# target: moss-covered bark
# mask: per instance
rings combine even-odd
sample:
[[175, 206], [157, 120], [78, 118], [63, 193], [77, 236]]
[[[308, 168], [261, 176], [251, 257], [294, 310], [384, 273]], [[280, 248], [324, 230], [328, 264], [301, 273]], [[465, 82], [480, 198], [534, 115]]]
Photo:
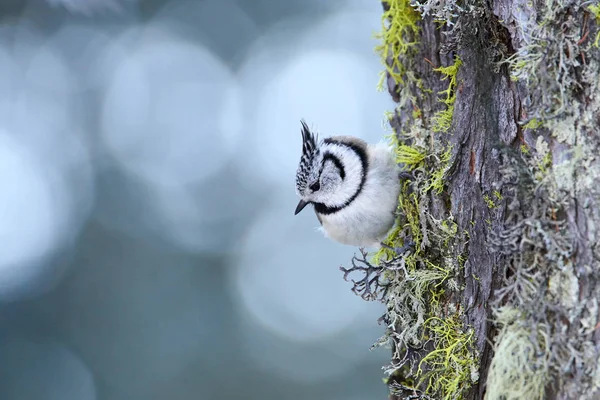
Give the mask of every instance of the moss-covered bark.
[[400, 199], [397, 228], [391, 233], [385, 249], [360, 261], [368, 277], [354, 288], [369, 299], [380, 298], [389, 309], [382, 318], [388, 328], [378, 345], [392, 345], [392, 360], [386, 368], [392, 399], [600, 399], [599, 351], [600, 237], [600, 100], [599, 3], [578, 1], [469, 0], [463, 1], [385, 0], [380, 50], [386, 70], [382, 79], [398, 106], [388, 115], [398, 159], [415, 178], [405, 183]]

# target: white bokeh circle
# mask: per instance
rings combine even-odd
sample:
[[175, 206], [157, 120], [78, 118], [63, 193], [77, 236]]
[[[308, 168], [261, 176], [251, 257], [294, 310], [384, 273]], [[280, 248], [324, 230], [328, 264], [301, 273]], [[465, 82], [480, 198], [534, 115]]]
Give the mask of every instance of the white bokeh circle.
[[3, 251], [0, 255], [0, 299], [11, 300], [38, 295], [48, 290], [59, 281], [68, 264], [57, 265], [53, 257], [68, 247], [79, 232], [92, 207], [94, 195], [93, 172], [86, 140], [82, 133], [72, 96], [77, 86], [63, 58], [52, 47], [47, 45], [35, 30], [28, 31], [15, 29], [16, 44], [9, 48], [0, 47], [0, 59], [11, 59], [9, 63], [2, 62], [0, 109], [0, 183], [4, 194], [0, 199], [0, 212], [3, 222], [0, 233], [3, 243]]
[[204, 47], [170, 35], [157, 29], [148, 29], [140, 33], [141, 43], [136, 50], [127, 54], [115, 71], [105, 97], [102, 115], [102, 139], [107, 150], [127, 171], [154, 185], [165, 186], [182, 185], [201, 182], [216, 173], [227, 161], [237, 143], [233, 137], [238, 134], [239, 124], [232, 124], [222, 115], [226, 112], [236, 112], [236, 83], [226, 66]]
[[355, 248], [334, 243], [316, 231], [317, 219], [311, 211], [294, 217], [295, 196], [292, 192], [275, 193], [267, 207], [268, 211], [249, 231], [239, 250], [236, 267], [231, 274], [231, 289], [238, 306], [245, 350], [259, 367], [295, 381], [312, 383], [325, 380], [342, 374], [370, 355], [369, 348], [383, 332], [376, 319], [384, 312], [383, 304], [376, 302], [365, 302], [351, 292], [351, 283], [344, 281], [338, 265], [349, 263]]
[[43, 165], [21, 144], [4, 132], [0, 132], [0, 185], [4, 193], [0, 198], [0, 218], [3, 222], [0, 226], [0, 238], [3, 250], [0, 255], [0, 287], [5, 288], [21, 284], [29, 279], [32, 272], [22, 267], [42, 258], [55, 248], [57, 239], [61, 236], [57, 233], [62, 225], [61, 219], [64, 215], [63, 202], [55, 200], [56, 188], [51, 185]]
[[[370, 39], [380, 20], [375, 13], [353, 11], [332, 14], [332, 16], [316, 22], [296, 18], [283, 21], [272, 28], [252, 46], [240, 71], [240, 77], [245, 93], [245, 121], [251, 133], [246, 139], [250, 150], [244, 154], [246, 162], [254, 166], [245, 172], [249, 175], [259, 176], [273, 183], [292, 186], [301, 148], [300, 119], [304, 118], [321, 136], [344, 135], [353, 135], [371, 142], [381, 141], [388, 132], [384, 127], [384, 111], [393, 109], [394, 105], [389, 96], [376, 90], [379, 73], [382, 68], [378, 56], [372, 51], [377, 41]], [[344, 29], [345, 24], [356, 29]]]

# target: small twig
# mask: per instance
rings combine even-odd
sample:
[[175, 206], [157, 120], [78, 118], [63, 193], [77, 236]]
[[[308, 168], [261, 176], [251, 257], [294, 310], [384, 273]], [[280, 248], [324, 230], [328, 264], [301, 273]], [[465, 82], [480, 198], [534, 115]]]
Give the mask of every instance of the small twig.
[[340, 265], [340, 269], [344, 274], [343, 279], [348, 282], [348, 277], [350, 273], [358, 271], [364, 273], [364, 276], [359, 280], [350, 279], [353, 284], [352, 292], [359, 296], [365, 300], [369, 301], [383, 298], [387, 291], [387, 285], [380, 283], [380, 276], [383, 270], [383, 267], [375, 266], [368, 262], [367, 259], [368, 253], [361, 247], [360, 252], [362, 256], [361, 258], [354, 256], [351, 262], [353, 267], [349, 268], [345, 268]]
[[[395, 251], [399, 256], [387, 261], [381, 261], [382, 266], [377, 266], [373, 265], [367, 260], [368, 254], [363, 248], [359, 248], [361, 255], [360, 257], [354, 256], [351, 261], [352, 267], [347, 269], [340, 265], [340, 270], [344, 273], [343, 277], [345, 281], [350, 281], [353, 283], [352, 292], [364, 299], [368, 301], [384, 299], [390, 284], [382, 282], [381, 277], [382, 272], [386, 270], [391, 271], [403, 270], [405, 275], [406, 279], [410, 279], [402, 258], [404, 254], [408, 250], [414, 246], [414, 242], [408, 242], [401, 248], [395, 248], [382, 244], [385, 247]], [[361, 279], [356, 280], [348, 278], [350, 274], [357, 271], [364, 274]], [[395, 265], [399, 262], [398, 266]]]

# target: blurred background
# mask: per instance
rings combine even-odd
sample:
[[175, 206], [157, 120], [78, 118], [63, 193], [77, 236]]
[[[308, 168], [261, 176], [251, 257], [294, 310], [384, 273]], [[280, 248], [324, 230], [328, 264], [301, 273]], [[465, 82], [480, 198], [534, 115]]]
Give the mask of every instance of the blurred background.
[[381, 367], [389, 360], [389, 349], [368, 350], [385, 329], [376, 322], [384, 306], [354, 297], [337, 267], [348, 264], [356, 249], [331, 242], [316, 231], [318, 223], [312, 210], [295, 216], [295, 173], [301, 150], [300, 117], [324, 135], [351, 134], [374, 142], [382, 139], [384, 111], [394, 109], [388, 94], [375, 91], [381, 64], [374, 52], [373, 33], [380, 29], [381, 4], [375, 0], [1, 0], [0, 13], [0, 400], [306, 399], [355, 400], [387, 398]]

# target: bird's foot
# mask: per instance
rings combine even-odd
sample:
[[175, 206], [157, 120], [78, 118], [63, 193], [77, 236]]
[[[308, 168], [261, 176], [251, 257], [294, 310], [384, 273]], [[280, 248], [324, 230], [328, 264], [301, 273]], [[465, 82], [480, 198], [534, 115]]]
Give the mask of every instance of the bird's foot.
[[406, 171], [400, 171], [399, 174], [399, 179], [403, 180], [407, 180], [411, 181], [415, 179], [415, 177], [413, 174], [413, 173]]
[[403, 246], [399, 248], [390, 246], [382, 242], [381, 245], [383, 247], [394, 251], [397, 255], [402, 255], [409, 250], [413, 248], [414, 248], [415, 243], [411, 241], [407, 241]]

